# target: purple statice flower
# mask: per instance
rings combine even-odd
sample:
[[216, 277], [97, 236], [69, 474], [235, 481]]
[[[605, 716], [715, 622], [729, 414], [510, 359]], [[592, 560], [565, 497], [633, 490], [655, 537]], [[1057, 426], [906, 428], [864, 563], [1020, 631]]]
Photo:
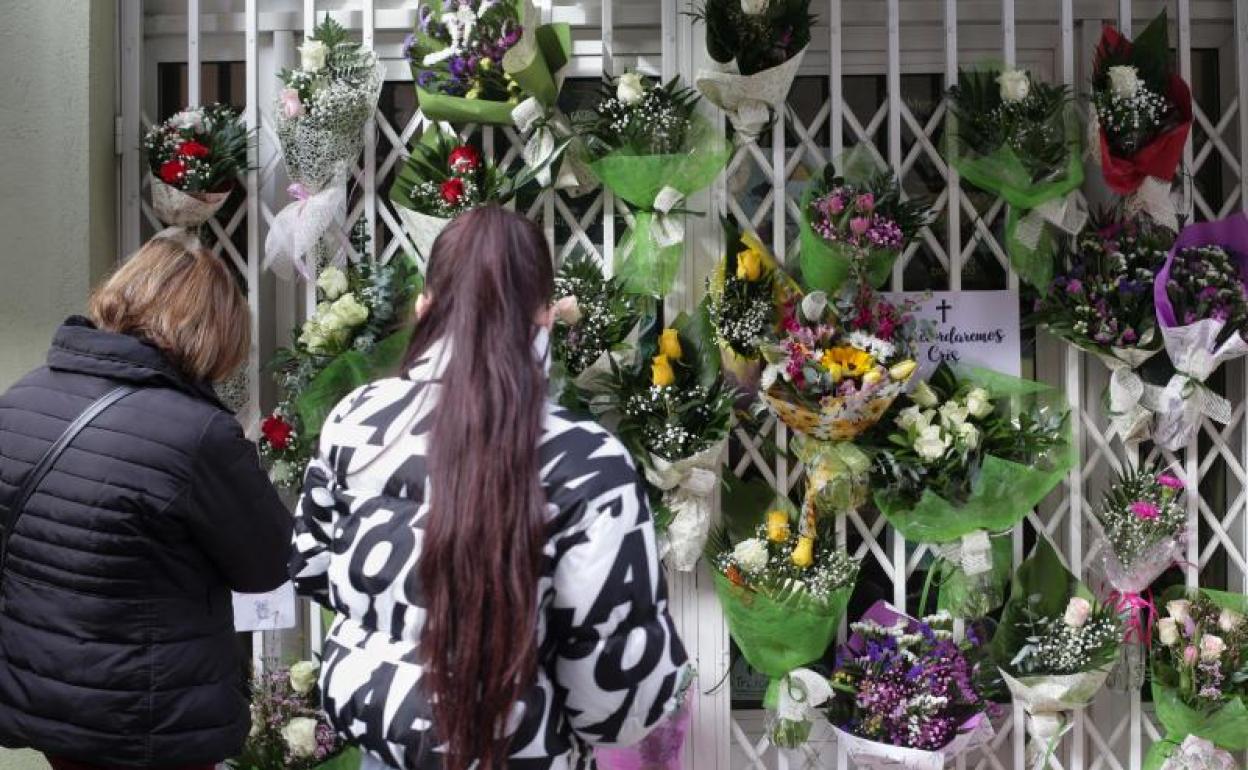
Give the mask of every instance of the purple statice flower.
[[413, 50], [416, 43], [416, 37], [415, 33], [409, 33], [405, 38], [402, 47], [402, 55], [404, 59], [411, 60], [413, 55]]
[[904, 235], [898, 225], [890, 219], [877, 215], [873, 217], [871, 229], [867, 233], [867, 238], [874, 247], [892, 250], [898, 250], [904, 245]]
[[1121, 341], [1126, 344], [1133, 344], [1139, 340], [1138, 335], [1134, 329], [1129, 327], [1123, 331], [1121, 335]]
[[1200, 290], [1198, 294], [1198, 299], [1202, 301], [1210, 301], [1216, 298], [1218, 294], [1218, 289], [1214, 286], [1207, 286]]
[[1067, 284], [1067, 290], [1071, 293], [1080, 293], [1083, 289], [1083, 282], [1076, 278], [1070, 280]]
[[422, 70], [418, 75], [416, 79], [417, 84], [422, 88], [427, 88], [430, 84], [434, 82], [437, 76], [436, 72], [429, 70]]
[[1192, 310], [1187, 310], [1184, 314], [1184, 321], [1185, 325], [1195, 324], [1199, 319], [1196, 313]]

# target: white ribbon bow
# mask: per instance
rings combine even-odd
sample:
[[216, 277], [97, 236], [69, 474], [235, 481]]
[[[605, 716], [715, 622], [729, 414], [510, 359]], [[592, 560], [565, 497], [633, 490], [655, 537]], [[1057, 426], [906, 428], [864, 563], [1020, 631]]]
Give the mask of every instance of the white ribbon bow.
[[794, 722], [801, 722], [813, 720], [819, 715], [818, 709], [833, 696], [833, 691], [827, 678], [807, 668], [800, 668], [790, 671], [779, 683], [777, 689], [776, 715], [778, 719]]
[[1084, 709], [1102, 687], [1108, 675], [1108, 668], [1063, 675], [1041, 675], [1014, 677], [1004, 670], [1000, 672], [1015, 701], [1024, 707], [1026, 715], [1026, 730], [1031, 741], [1027, 751], [1028, 763], [1034, 763], [1036, 770], [1042, 770], [1063, 736], [1073, 725], [1069, 713]]
[[664, 504], [671, 510], [673, 515], [660, 545], [661, 554], [672, 568], [681, 571], [692, 571], [702, 553], [709, 533], [713, 507], [713, 496], [719, 482], [718, 470], [724, 442], [720, 442], [693, 456], [672, 462], [651, 454], [651, 464], [645, 471], [646, 479], [664, 493]]
[[958, 541], [941, 545], [939, 549], [940, 555], [949, 561], [959, 565], [967, 577], [988, 572], [992, 569], [992, 557], [991, 544], [988, 531], [982, 530], [976, 530], [965, 535]]
[[656, 195], [653, 206], [654, 212], [650, 228], [652, 235], [657, 247], [661, 249], [669, 247], [684, 241], [685, 227], [683, 214], [671, 214], [672, 210], [681, 204], [685, 198], [684, 194], [671, 186], [665, 186]]
[[1188, 735], [1178, 749], [1162, 765], [1161, 770], [1234, 770], [1237, 766], [1234, 756], [1228, 751], [1218, 748], [1212, 741], [1193, 735]]
[[319, 192], [312, 193], [300, 184], [293, 184], [287, 189], [296, 199], [284, 207], [273, 219], [265, 243], [264, 267], [271, 270], [282, 279], [291, 280], [296, 272], [305, 280], [311, 280], [319, 260], [316, 252], [323, 247], [322, 241], [332, 226], [341, 219], [346, 203], [346, 174], [338, 174]]
[[1080, 232], [1086, 224], [1088, 217], [1086, 205], [1077, 191], [1072, 191], [1061, 198], [1049, 200], [1028, 211], [1026, 215], [1019, 221], [1014, 234], [1015, 239], [1029, 250], [1034, 251], [1038, 247], [1046, 222], [1069, 234], [1074, 235]]
[[534, 97], [529, 97], [514, 108], [511, 113], [512, 121], [521, 134], [531, 131], [521, 151], [521, 156], [527, 167], [536, 171], [538, 183], [544, 188], [550, 185], [552, 176], [551, 167], [558, 156], [558, 138], [555, 128], [567, 136], [571, 136], [571, 129], [552, 111], [548, 112], [544, 106]]
[[1135, 370], [1157, 351], [1134, 349], [1115, 349], [1113, 354], [1096, 351], [1096, 355], [1111, 372], [1108, 388], [1108, 415], [1111, 427], [1124, 444], [1136, 444], [1148, 437], [1153, 412], [1156, 408], [1161, 391], [1158, 387], [1144, 382]]
[[1158, 396], [1158, 419], [1153, 440], [1165, 449], [1175, 451], [1189, 443], [1198, 431], [1202, 415], [1223, 424], [1228, 423], [1232, 413], [1231, 404], [1223, 397], [1213, 392], [1203, 384], [1209, 375], [1225, 361], [1248, 354], [1248, 344], [1239, 333], [1233, 334], [1219, 346], [1217, 340], [1225, 325], [1224, 320], [1204, 319], [1190, 325], [1162, 328], [1166, 349], [1177, 372]]
[[1175, 232], [1179, 229], [1177, 213], [1171, 193], [1171, 183], [1149, 175], [1136, 190], [1126, 197], [1124, 204], [1126, 212], [1130, 215], [1143, 211], [1155, 222]]

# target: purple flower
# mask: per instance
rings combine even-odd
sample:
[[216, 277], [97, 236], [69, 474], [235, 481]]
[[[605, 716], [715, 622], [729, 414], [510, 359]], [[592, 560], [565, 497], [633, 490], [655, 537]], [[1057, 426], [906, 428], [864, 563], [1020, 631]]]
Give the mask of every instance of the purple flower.
[[1121, 338], [1124, 343], [1130, 344], [1134, 343], [1138, 340], [1138, 336], [1134, 329], [1129, 327], [1123, 331]]
[[1184, 324], [1188, 325], [1196, 323], [1198, 319], [1199, 320], [1195, 312], [1191, 310], [1187, 310], [1184, 315]]
[[855, 217], [850, 220], [850, 228], [855, 236], [862, 236], [870, 228], [871, 224], [870, 220], [865, 217]]
[[431, 70], [422, 70], [417, 77], [416, 81], [419, 86], [426, 89], [436, 78], [437, 76], [435, 72]]
[[1158, 518], [1160, 514], [1158, 506], [1150, 502], [1141, 500], [1133, 502], [1129, 505], [1129, 510], [1138, 518], [1146, 520], [1154, 520]]
[[828, 213], [835, 215], [842, 213], [845, 207], [845, 201], [844, 197], [838, 194], [839, 195], [834, 195], [827, 199], [826, 205]]
[[1083, 288], [1082, 282], [1077, 279], [1072, 279], [1067, 283], [1067, 288], [1070, 293], [1078, 293], [1082, 292]]
[[1172, 490], [1182, 490], [1184, 486], [1183, 482], [1176, 477], [1170, 474], [1162, 474], [1156, 479], [1159, 484]]
[[1219, 290], [1213, 286], [1207, 286], [1198, 292], [1198, 298], [1202, 301], [1209, 301], [1216, 298]]

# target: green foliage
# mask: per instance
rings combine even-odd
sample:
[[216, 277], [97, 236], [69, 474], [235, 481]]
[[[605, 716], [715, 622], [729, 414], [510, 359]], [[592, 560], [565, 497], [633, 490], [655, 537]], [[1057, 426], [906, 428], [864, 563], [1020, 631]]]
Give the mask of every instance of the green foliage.
[[677, 75], [662, 85], [642, 76], [644, 95], [635, 104], [622, 103], [616, 93], [618, 79], [604, 78], [600, 93], [600, 100], [595, 111], [582, 111], [573, 114], [573, 124], [592, 160], [621, 149], [631, 155], [661, 155], [681, 152], [686, 145], [696, 105], [701, 98], [697, 91], [681, 85]]
[[706, 0], [700, 5], [694, 5], [689, 14], [695, 21], [705, 23], [707, 51], [714, 60], [725, 63], [736, 60], [740, 73], [747, 76], [782, 64], [800, 52], [809, 42], [816, 17], [808, 11], [812, 0], [770, 0], [760, 14], [749, 14], [742, 9], [740, 0]]
[[956, 120], [958, 138], [962, 151], [982, 155], [989, 155], [1002, 148], [1008, 148], [1015, 154], [1034, 182], [1046, 181], [1049, 177], [1064, 171], [1070, 149], [1064, 123], [1071, 98], [1070, 88], [1031, 81], [1028, 97], [1017, 103], [1003, 101], [997, 80], [1002, 71], [991, 68], [971, 70], [959, 69], [957, 84], [950, 89], [951, 110]]

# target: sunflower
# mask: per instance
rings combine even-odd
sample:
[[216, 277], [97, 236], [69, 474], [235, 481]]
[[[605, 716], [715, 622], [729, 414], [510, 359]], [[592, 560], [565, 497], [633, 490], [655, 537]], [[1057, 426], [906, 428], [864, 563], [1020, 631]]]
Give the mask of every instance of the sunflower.
[[853, 347], [845, 346], [838, 346], [824, 351], [820, 361], [825, 368], [833, 372], [838, 371], [846, 377], [861, 377], [868, 372], [873, 370], [875, 363], [874, 357], [868, 353]]

